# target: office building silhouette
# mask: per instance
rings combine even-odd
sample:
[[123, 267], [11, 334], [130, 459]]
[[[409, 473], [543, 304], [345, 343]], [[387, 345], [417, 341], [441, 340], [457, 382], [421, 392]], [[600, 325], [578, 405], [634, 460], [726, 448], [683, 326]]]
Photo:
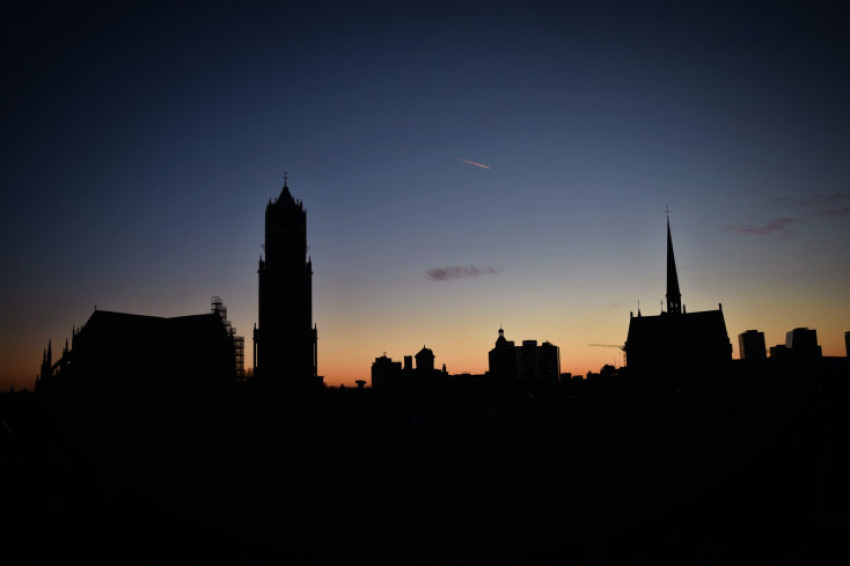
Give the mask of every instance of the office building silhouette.
[[754, 361], [766, 360], [766, 346], [764, 333], [756, 330], [748, 330], [738, 335], [739, 349], [739, 355], [741, 360]]
[[790, 359], [790, 349], [784, 344], [778, 344], [769, 348], [769, 355], [771, 359], [776, 360], [780, 360], [785, 361]]
[[383, 389], [394, 385], [393, 381], [398, 379], [402, 374], [402, 363], [394, 361], [385, 354], [383, 356], [376, 358], [371, 367], [371, 380], [373, 389]]
[[513, 341], [508, 341], [504, 335], [504, 331], [501, 327], [494, 348], [488, 353], [489, 367], [489, 376], [494, 379], [508, 381], [512, 380], [555, 383], [559, 379], [560, 369], [559, 348], [548, 342], [538, 345], [536, 340], [524, 340], [521, 346], [516, 346]]
[[302, 389], [315, 387], [322, 382], [317, 374], [317, 330], [312, 320], [312, 261], [307, 255], [306, 212], [301, 201], [294, 200], [285, 180], [280, 196], [266, 205], [264, 255], [259, 260], [259, 303], [258, 324], [254, 331], [254, 378], [267, 387]]
[[656, 316], [643, 316], [639, 309], [637, 316], [631, 315], [627, 340], [624, 347], [627, 367], [634, 373], [659, 374], [671, 375], [685, 370], [710, 372], [731, 359], [732, 346], [729, 340], [721, 305], [715, 310], [688, 313], [682, 302], [674, 255], [669, 218], [667, 222], [667, 310]]
[[785, 345], [792, 359], [797, 360], [814, 360], [822, 357], [822, 351], [821, 347], [818, 343], [816, 330], [807, 328], [796, 328], [787, 332]]

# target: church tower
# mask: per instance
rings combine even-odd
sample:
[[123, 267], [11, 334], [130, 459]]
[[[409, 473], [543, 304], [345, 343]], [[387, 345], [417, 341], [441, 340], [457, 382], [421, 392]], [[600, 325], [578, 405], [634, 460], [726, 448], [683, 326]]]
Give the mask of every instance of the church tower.
[[317, 332], [312, 320], [312, 264], [307, 252], [306, 212], [301, 201], [293, 198], [285, 180], [280, 196], [267, 204], [265, 215], [265, 257], [259, 260], [259, 305], [258, 324], [254, 332], [254, 355], [255, 377], [268, 386], [301, 389], [317, 385]]
[[666, 292], [667, 310], [656, 316], [642, 316], [639, 310], [637, 317], [631, 316], [625, 348], [627, 366], [636, 374], [653, 375], [708, 374], [720, 368], [731, 359], [732, 347], [728, 337], [722, 308], [708, 311], [690, 312], [683, 308], [672, 243], [669, 215], [667, 221], [667, 288]]

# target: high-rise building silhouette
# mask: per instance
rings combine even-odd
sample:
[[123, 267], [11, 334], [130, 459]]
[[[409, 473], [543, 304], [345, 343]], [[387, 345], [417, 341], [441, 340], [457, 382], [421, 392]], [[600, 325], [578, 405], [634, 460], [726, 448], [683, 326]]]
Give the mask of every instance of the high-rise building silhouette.
[[789, 351], [792, 359], [801, 360], [810, 360], [822, 357], [822, 351], [821, 347], [818, 343], [816, 330], [805, 328], [796, 328], [786, 333], [786, 341], [785, 346]]
[[560, 377], [560, 348], [545, 340], [537, 349], [538, 362], [536, 366], [537, 372], [535, 379], [549, 383], [557, 383]]
[[728, 336], [721, 306], [716, 310], [689, 313], [682, 303], [675, 261], [669, 220], [668, 216], [667, 223], [667, 310], [656, 316], [643, 316], [639, 310], [637, 316], [631, 315], [627, 340], [624, 347], [627, 367], [637, 373], [661, 373], [668, 374], [684, 371], [710, 371], [718, 365], [731, 360], [732, 346]]
[[317, 375], [317, 331], [312, 319], [312, 261], [307, 255], [306, 212], [301, 201], [293, 198], [285, 180], [280, 196], [267, 204], [265, 215], [265, 257], [261, 257], [259, 263], [259, 303], [258, 324], [254, 331], [254, 368], [256, 380], [269, 387], [302, 389], [319, 385], [320, 379]]
[[757, 361], [766, 359], [766, 346], [764, 333], [756, 330], [748, 330], [738, 335], [739, 343], [739, 355], [741, 360]]

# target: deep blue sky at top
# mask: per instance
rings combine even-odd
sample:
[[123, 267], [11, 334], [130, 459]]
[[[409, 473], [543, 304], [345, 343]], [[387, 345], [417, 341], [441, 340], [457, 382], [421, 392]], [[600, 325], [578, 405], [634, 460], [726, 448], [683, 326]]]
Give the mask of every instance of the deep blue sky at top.
[[[454, 2], [13, 2], [2, 17], [2, 201], [0, 205], [3, 325], [6, 359], [25, 354], [35, 368], [45, 340], [61, 341], [94, 307], [167, 316], [204, 311], [210, 295], [221, 294], [240, 333], [248, 336], [256, 315], [256, 263], [261, 251], [263, 206], [280, 191], [284, 169], [293, 192], [307, 207], [321, 343], [329, 359], [354, 328], [364, 336], [365, 361], [383, 352], [388, 337], [406, 333], [410, 346], [437, 339], [439, 304], [469, 320], [480, 315], [485, 350], [500, 319], [538, 339], [532, 317], [519, 323], [521, 313], [552, 310], [523, 300], [511, 308], [511, 297], [536, 296], [544, 305], [560, 304], [563, 319], [587, 315], [576, 307], [615, 308], [616, 323], [602, 341], [620, 340], [636, 300], [655, 305], [662, 294], [663, 206], [672, 207], [684, 298], [697, 297], [704, 309], [719, 301], [752, 305], [769, 284], [788, 282], [773, 299], [807, 290], [849, 305], [843, 251], [850, 242], [847, 223], [850, 206], [850, 47], [846, 4], [798, 2]], [[452, 265], [478, 265], [485, 274], [470, 281], [432, 282], [427, 270]], [[375, 319], [375, 310], [398, 312], [398, 319]], [[459, 158], [488, 164], [490, 171], [459, 162]], [[820, 287], [793, 278], [807, 271]], [[554, 335], [564, 349], [574, 334]], [[780, 324], [817, 325], [816, 319]], [[696, 258], [710, 263], [701, 273]]]

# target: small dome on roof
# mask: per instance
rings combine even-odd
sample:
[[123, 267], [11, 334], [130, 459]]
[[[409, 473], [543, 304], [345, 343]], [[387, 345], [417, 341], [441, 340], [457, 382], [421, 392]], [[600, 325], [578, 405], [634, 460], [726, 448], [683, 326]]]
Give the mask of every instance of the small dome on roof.
[[417, 356], [424, 355], [428, 355], [433, 356], [433, 351], [425, 346], [424, 344], [423, 347], [417, 354]]

